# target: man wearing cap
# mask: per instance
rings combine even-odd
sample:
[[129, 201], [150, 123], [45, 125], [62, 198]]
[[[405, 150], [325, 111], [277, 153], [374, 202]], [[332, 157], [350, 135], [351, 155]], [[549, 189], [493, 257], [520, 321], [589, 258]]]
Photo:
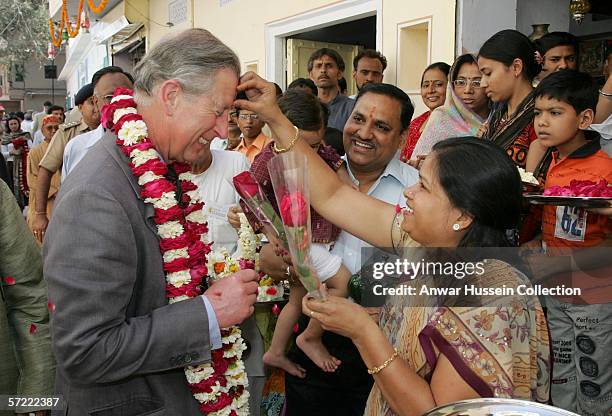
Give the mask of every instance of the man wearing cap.
[[[27, 182], [33, 184], [37, 183], [38, 173], [40, 169], [39, 164], [46, 152], [52, 138], [58, 130], [61, 123], [61, 121], [57, 115], [47, 115], [42, 120], [41, 131], [44, 137], [44, 141], [39, 145], [33, 148], [28, 154], [27, 173]], [[47, 214], [49, 218], [53, 207], [53, 203], [60, 184], [60, 173], [56, 172], [52, 177], [47, 198]], [[37, 198], [36, 189], [32, 189], [29, 195], [29, 199], [30, 207], [35, 207]], [[28, 216], [27, 220], [28, 226], [32, 229], [35, 214], [33, 209], [28, 212]]]
[[100, 123], [100, 117], [93, 103], [93, 87], [90, 83], [80, 89], [75, 98], [75, 103], [78, 107], [82, 115], [82, 121], [73, 122], [59, 125], [59, 128], [49, 143], [46, 147], [46, 151], [40, 160], [36, 183], [31, 183], [33, 189], [38, 196], [36, 204], [30, 203], [30, 211], [29, 216], [33, 216], [29, 224], [37, 240], [42, 244], [42, 237], [46, 228], [48, 223], [47, 210], [47, 200], [51, 186], [52, 178], [56, 172], [60, 171], [64, 149], [68, 141], [74, 137], [85, 132], [95, 129]]
[[[70, 172], [96, 143], [100, 140], [104, 133], [104, 128], [101, 123], [96, 129], [83, 134], [68, 143], [64, 151], [61, 177], [63, 181]], [[102, 114], [102, 107], [109, 103], [113, 93], [117, 87], [132, 88], [133, 84], [131, 76], [118, 67], [108, 67], [116, 69], [112, 70], [108, 69], [108, 75], [95, 84], [94, 93], [94, 103], [99, 114]]]

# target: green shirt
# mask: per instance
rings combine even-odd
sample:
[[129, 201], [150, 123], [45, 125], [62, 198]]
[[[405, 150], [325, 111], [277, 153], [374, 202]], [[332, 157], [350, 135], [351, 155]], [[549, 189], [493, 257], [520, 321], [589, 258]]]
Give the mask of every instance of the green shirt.
[[[43, 278], [41, 252], [29, 230], [13, 195], [5, 183], [0, 180], [0, 358], [0, 393], [20, 395], [50, 396], [53, 392], [55, 372], [55, 364], [51, 350], [51, 344], [49, 328], [49, 312], [47, 306], [47, 287]], [[23, 412], [41, 409], [29, 409], [16, 409]], [[0, 411], [0, 415], [15, 413]]]

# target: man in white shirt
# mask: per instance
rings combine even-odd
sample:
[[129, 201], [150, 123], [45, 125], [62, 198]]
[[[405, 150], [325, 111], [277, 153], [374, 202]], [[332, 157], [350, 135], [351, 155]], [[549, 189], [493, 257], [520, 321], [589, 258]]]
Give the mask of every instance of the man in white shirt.
[[[403, 189], [419, 181], [418, 171], [394, 157], [402, 138], [408, 131], [408, 127], [414, 110], [408, 96], [397, 88], [388, 84], [371, 84], [363, 87], [357, 102], [363, 101], [371, 111], [367, 112], [358, 111], [361, 106], [356, 106], [344, 129], [343, 140], [346, 154], [343, 158], [347, 161], [347, 170], [353, 181], [360, 191], [383, 201], [405, 207], [405, 200], [403, 196]], [[361, 259], [361, 249], [370, 245], [345, 231], [342, 231], [331, 253], [342, 256], [343, 263], [353, 274], [359, 271], [366, 259]], [[370, 118], [374, 118], [374, 127], [368, 131], [368, 137], [361, 137], [359, 126], [368, 122]], [[353, 123], [354, 118], [358, 118], [359, 123]]]
[[92, 146], [100, 140], [104, 133], [104, 129], [102, 123], [95, 129], [77, 136], [67, 143], [64, 151], [62, 167], [62, 181], [64, 181], [67, 176], [86, 154]]
[[[236, 230], [228, 223], [227, 215], [230, 207], [238, 204], [240, 198], [235, 189], [232, 180], [234, 176], [249, 169], [249, 162], [242, 153], [222, 150], [212, 150], [204, 148], [200, 160], [192, 165], [192, 172], [196, 176], [191, 180], [198, 186], [198, 190], [204, 202], [204, 210], [208, 218], [209, 239], [214, 242], [213, 248], [224, 247], [231, 253], [236, 253], [238, 237]], [[256, 324], [254, 317], [250, 317], [240, 325], [243, 335], [249, 346], [249, 352], [244, 359], [249, 383], [249, 406], [251, 415], [259, 415], [263, 388], [265, 381], [265, 373], [262, 358], [264, 351], [263, 340]]]

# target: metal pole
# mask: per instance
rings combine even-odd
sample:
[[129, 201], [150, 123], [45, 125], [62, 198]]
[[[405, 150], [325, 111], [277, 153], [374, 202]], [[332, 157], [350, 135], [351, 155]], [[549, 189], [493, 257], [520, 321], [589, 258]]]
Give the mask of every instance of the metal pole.
[[[53, 104], [55, 104], [54, 101], [54, 81], [55, 77], [52, 77], [52, 100], [51, 100]], [[52, 64], [54, 67], [54, 59], [52, 59]]]

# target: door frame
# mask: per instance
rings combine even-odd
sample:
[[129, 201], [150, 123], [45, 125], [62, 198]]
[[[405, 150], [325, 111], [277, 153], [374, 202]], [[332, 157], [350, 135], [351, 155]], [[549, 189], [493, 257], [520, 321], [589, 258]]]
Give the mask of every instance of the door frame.
[[286, 59], [286, 37], [308, 30], [314, 30], [359, 19], [370, 16], [376, 15], [376, 49], [380, 51], [382, 47], [382, 0], [341, 0], [330, 5], [314, 9], [265, 24], [265, 52], [266, 56], [265, 69], [266, 80], [277, 82], [283, 89], [287, 86], [285, 76], [287, 66]]

